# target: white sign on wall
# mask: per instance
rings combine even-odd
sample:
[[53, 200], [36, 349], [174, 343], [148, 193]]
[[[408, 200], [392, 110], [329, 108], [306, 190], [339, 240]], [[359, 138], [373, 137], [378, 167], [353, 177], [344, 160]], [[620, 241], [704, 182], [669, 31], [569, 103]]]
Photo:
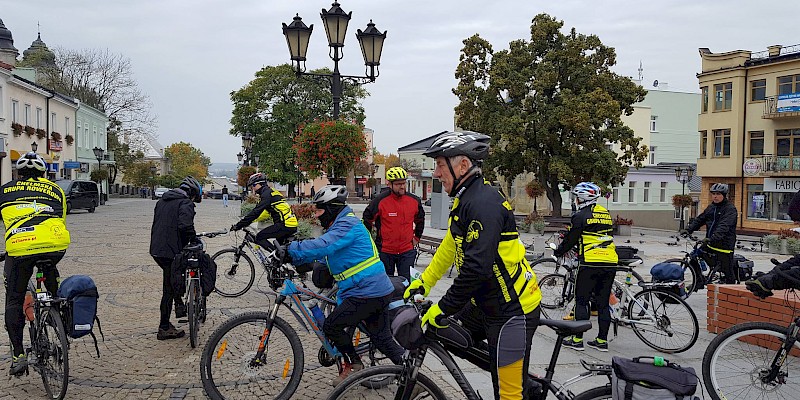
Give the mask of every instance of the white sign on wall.
[[778, 192], [791, 193], [800, 191], [800, 178], [764, 178], [763, 188], [765, 192]]
[[754, 176], [760, 174], [763, 170], [761, 159], [753, 158], [745, 159], [743, 166], [743, 171], [745, 176]]

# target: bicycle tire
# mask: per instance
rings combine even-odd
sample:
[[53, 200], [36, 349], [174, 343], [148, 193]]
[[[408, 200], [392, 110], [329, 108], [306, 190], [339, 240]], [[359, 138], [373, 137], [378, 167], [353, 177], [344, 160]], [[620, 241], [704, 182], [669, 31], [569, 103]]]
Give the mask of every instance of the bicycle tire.
[[574, 284], [570, 284], [567, 288], [567, 277], [561, 274], [547, 274], [538, 281], [539, 286], [542, 294], [541, 307], [542, 312], [545, 318], [551, 319], [560, 320], [573, 311], [575, 306]]
[[[37, 369], [41, 376], [48, 398], [55, 400], [62, 400], [66, 395], [69, 379], [69, 370], [68, 345], [65, 328], [58, 311], [54, 308], [49, 308], [47, 315], [43, 317], [42, 325], [37, 336], [36, 354], [37, 360]], [[60, 365], [61, 372], [55, 371], [51, 365], [51, 361], [56, 365]], [[52, 344], [51, 336], [58, 339], [58, 344]], [[54, 332], [47, 332], [47, 326], [53, 327]], [[51, 383], [55, 383], [58, 386], [52, 386]]]
[[553, 273], [557, 273], [556, 270], [558, 266], [555, 260], [549, 257], [544, 257], [546, 258], [541, 258], [534, 261], [530, 262], [531, 268], [535, 270], [538, 267], [541, 272], [544, 273], [543, 268], [547, 268], [547, 274]]
[[229, 248], [218, 251], [211, 257], [218, 266], [218, 275], [215, 286], [215, 292], [222, 296], [231, 298], [238, 297], [246, 293], [253, 286], [255, 279], [255, 265], [249, 256], [243, 251], [233, 248]]
[[187, 308], [188, 323], [189, 329], [190, 345], [193, 349], [197, 347], [198, 343], [199, 322], [200, 312], [197, 283], [196, 279], [190, 279], [189, 288], [188, 287], [189, 292]]
[[[341, 399], [354, 400], [374, 398], [374, 396], [366, 396], [369, 394], [380, 393], [382, 398], [393, 398], [398, 389], [397, 383], [405, 368], [399, 365], [387, 365], [368, 368], [350, 375], [328, 395], [327, 400], [334, 400]], [[443, 400], [447, 400], [446, 396], [442, 391], [431, 379], [421, 372], [417, 374], [417, 384], [423, 388], [421, 394], [427, 392], [428, 396], [424, 399]], [[370, 382], [379, 382], [386, 383], [378, 387], [370, 386]]]
[[[644, 290], [634, 295], [634, 299], [628, 305], [628, 319], [635, 320], [648, 312], [647, 309], [654, 309], [656, 314], [656, 327], [640, 324], [635, 322], [631, 323], [634, 332], [645, 344], [654, 349], [666, 353], [678, 353], [686, 351], [694, 345], [699, 336], [699, 324], [695, 313], [681, 297], [673, 293], [654, 288]], [[657, 343], [652, 339], [645, 337], [646, 332], [652, 332], [656, 334], [655, 338], [666, 338], [671, 339], [677, 332], [681, 338], [689, 335], [688, 340], [676, 342], [676, 346], [668, 347], [666, 343], [662, 345]], [[673, 332], [673, 336], [663, 333], [668, 329]], [[683, 315], [688, 315], [688, 318], [678, 318]]]
[[612, 388], [608, 383], [607, 385], [600, 387], [593, 388], [580, 393], [576, 395], [572, 400], [608, 400], [612, 399]]
[[[762, 383], [758, 375], [761, 370], [770, 364], [775, 357], [776, 351], [750, 344], [741, 340], [744, 336], [759, 335], [757, 340], [764, 341], [770, 336], [774, 340], [785, 341], [787, 327], [765, 322], [747, 322], [730, 327], [716, 336], [709, 344], [702, 361], [702, 371], [704, 384], [712, 399], [720, 400], [724, 397], [730, 400], [750, 398], [777, 399], [794, 398], [800, 390], [800, 382], [797, 378], [797, 373], [788, 374], [789, 365], [796, 365], [800, 358], [789, 354], [781, 370], [788, 375], [782, 384], [775, 380], [769, 383]], [[722, 378], [722, 369], [729, 366], [736, 370], [737, 359], [743, 361], [740, 368], [742, 375], [736, 376], [732, 375], [724, 380], [724, 384], [718, 380]], [[733, 390], [741, 392], [748, 397], [736, 397], [736, 393], [726, 393]], [[800, 342], [796, 341], [792, 350], [800, 351]], [[726, 354], [729, 347], [738, 358]], [[753, 350], [745, 355], [746, 347]]]
[[[268, 312], [250, 312], [235, 316], [224, 323], [212, 333], [206, 344], [201, 357], [201, 380], [206, 394], [213, 400], [226, 399], [226, 394], [219, 388], [231, 389], [229, 396], [242, 397], [244, 393], [265, 399], [288, 400], [295, 393], [303, 375], [304, 357], [302, 344], [295, 330], [285, 321], [279, 317], [275, 317], [264, 357], [272, 355], [279, 357], [271, 361], [263, 361], [256, 365], [251, 364], [266, 322], [271, 318]], [[242, 344], [227, 345], [230, 340], [227, 335], [233, 330], [248, 324], [259, 324], [252, 332], [244, 335]], [[258, 379], [259, 372], [263, 372], [263, 367], [278, 365], [282, 368], [273, 377], [269, 373], [260, 375], [262, 379]], [[233, 366], [238, 376], [223, 376], [222, 369]], [[274, 391], [257, 385], [261, 384], [269, 386], [278, 383]], [[282, 338], [275, 335], [278, 331], [282, 334]], [[287, 382], [286, 377], [291, 374]], [[268, 393], [259, 393], [266, 390]], [[290, 353], [289, 358], [284, 357]], [[280, 346], [290, 347], [285, 349]], [[225, 361], [219, 361], [224, 357]]]

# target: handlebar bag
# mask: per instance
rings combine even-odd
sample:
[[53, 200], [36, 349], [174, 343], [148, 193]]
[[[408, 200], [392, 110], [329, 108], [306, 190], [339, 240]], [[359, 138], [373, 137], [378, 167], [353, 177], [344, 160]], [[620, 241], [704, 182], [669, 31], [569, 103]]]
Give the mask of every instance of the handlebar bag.
[[613, 356], [612, 361], [612, 400], [690, 400], [699, 399], [694, 394], [697, 388], [698, 379], [693, 368], [688, 367], [684, 368], [676, 365], [664, 366], [657, 366], [650, 362], [640, 361], [640, 358], [629, 359]]

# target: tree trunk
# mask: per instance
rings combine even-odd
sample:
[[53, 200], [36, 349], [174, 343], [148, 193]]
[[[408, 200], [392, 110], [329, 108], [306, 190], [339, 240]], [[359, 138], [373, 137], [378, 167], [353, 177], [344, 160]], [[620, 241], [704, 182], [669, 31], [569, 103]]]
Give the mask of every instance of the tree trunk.
[[554, 178], [544, 180], [540, 178], [540, 182], [546, 182], [545, 186], [546, 194], [552, 205], [552, 211], [551, 215], [555, 217], [562, 217], [562, 213], [561, 206], [562, 199], [561, 194], [559, 190], [558, 179]]

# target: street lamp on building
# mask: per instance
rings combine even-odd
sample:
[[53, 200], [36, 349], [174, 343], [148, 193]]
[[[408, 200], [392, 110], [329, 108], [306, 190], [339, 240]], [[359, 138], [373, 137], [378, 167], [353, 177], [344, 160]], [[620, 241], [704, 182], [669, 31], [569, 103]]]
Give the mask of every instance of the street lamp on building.
[[157, 168], [154, 164], [150, 166], [151, 178], [151, 199], [155, 200], [156, 199], [155, 192], [155, 179]]
[[347, 13], [341, 9], [339, 3], [335, 1], [329, 10], [323, 10], [320, 15], [325, 28], [329, 47], [329, 56], [334, 62], [333, 74], [307, 73], [305, 65], [307, 52], [311, 34], [313, 30], [313, 24], [309, 27], [304, 24], [301, 17], [297, 14], [290, 25], [282, 24], [294, 70], [298, 76], [307, 76], [325, 81], [330, 84], [333, 101], [333, 120], [339, 119], [342, 92], [342, 81], [349, 81], [355, 84], [363, 84], [375, 81], [379, 74], [379, 67], [383, 44], [386, 37], [386, 30], [382, 34], [371, 20], [365, 31], [357, 30], [356, 36], [360, 44], [365, 65], [365, 76], [357, 76], [341, 75], [339, 71], [339, 62], [343, 56], [344, 42], [348, 24], [351, 18], [352, 12]]
[[[96, 147], [94, 147], [93, 152], [95, 156], [98, 161], [98, 171], [102, 170], [101, 169], [101, 162], [103, 158], [103, 155], [105, 151], [104, 149]], [[99, 196], [100, 194], [99, 204], [103, 204], [102, 179], [99, 179]], [[98, 174], [98, 178], [100, 177]]]
[[259, 164], [260, 156], [259, 154], [254, 154], [253, 157], [253, 161], [254, 159], [256, 169], [258, 169]]
[[[682, 185], [682, 195], [685, 195], [685, 187], [687, 183], [691, 180], [695, 171], [692, 167], [688, 166], [684, 166], [675, 168], [675, 174], [676, 178]], [[685, 228], [685, 224], [684, 207], [681, 203], [680, 214], [680, 228], [681, 230]]]
[[38, 148], [38, 143], [36, 143], [35, 141], [31, 143], [31, 148], [33, 152], [37, 152]]

